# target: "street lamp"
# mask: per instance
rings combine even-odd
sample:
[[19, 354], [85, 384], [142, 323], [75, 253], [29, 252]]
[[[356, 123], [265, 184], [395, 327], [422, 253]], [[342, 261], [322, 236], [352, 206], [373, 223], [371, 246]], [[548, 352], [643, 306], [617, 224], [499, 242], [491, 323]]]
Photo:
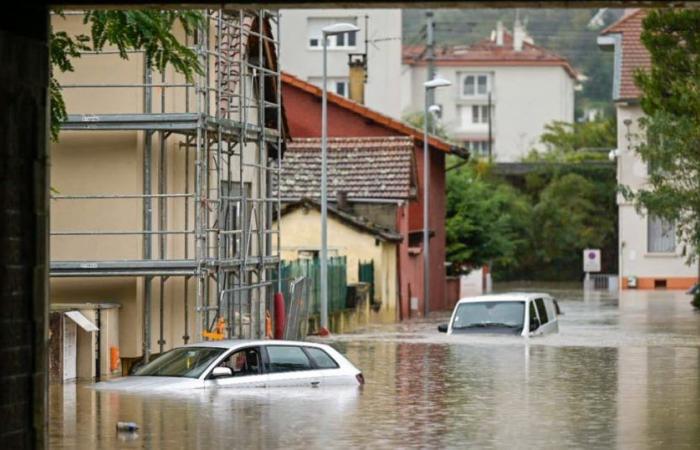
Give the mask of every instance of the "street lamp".
[[430, 173], [428, 135], [428, 119], [430, 110], [430, 106], [428, 101], [429, 95], [429, 91], [437, 88], [450, 86], [452, 83], [448, 80], [441, 78], [436, 75], [435, 78], [424, 83], [425, 92], [424, 93], [424, 134], [423, 157], [424, 198], [423, 219], [423, 252], [424, 266], [423, 270], [424, 280], [424, 317], [427, 317], [429, 312], [429, 274], [430, 264], [429, 225], [429, 199]]
[[327, 231], [327, 44], [328, 36], [360, 31], [358, 27], [349, 23], [337, 23], [322, 28], [323, 64], [322, 89], [322, 136], [321, 143], [322, 163], [321, 186], [321, 244], [320, 267], [320, 298], [321, 330], [328, 330], [328, 254]]

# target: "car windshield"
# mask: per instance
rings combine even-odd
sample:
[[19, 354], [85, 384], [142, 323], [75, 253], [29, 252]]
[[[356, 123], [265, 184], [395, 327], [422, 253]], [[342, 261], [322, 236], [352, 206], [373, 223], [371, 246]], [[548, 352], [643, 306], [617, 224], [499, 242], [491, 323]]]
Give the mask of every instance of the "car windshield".
[[133, 375], [142, 376], [159, 376], [180, 377], [197, 378], [220, 356], [227, 350], [223, 348], [203, 347], [185, 347], [171, 350], [165, 353], [136, 371]]
[[525, 302], [513, 301], [490, 301], [488, 302], [481, 302], [463, 303], [458, 306], [452, 325], [452, 329], [459, 329], [485, 327], [498, 327], [523, 328]]

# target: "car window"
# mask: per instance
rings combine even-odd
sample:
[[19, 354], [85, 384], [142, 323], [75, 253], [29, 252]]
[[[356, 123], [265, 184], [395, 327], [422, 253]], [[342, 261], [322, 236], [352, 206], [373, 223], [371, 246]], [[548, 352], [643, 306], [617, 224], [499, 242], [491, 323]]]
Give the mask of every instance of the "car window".
[[272, 373], [310, 370], [313, 368], [309, 359], [301, 348], [296, 346], [267, 346], [267, 350], [269, 362], [269, 371]]
[[261, 371], [260, 356], [259, 348], [247, 348], [236, 351], [222, 361], [222, 363], [218, 365], [231, 368], [235, 377], [242, 376], [258, 375]]
[[535, 310], [535, 305], [533, 301], [529, 302], [529, 330], [532, 331], [536, 330], [539, 326], [539, 325], [536, 320], [537, 318], [537, 314]]
[[339, 366], [335, 360], [323, 350], [319, 348], [311, 347], [304, 347], [307, 353], [313, 360], [317, 368], [322, 369], [329, 369], [338, 368]]
[[548, 318], [546, 309], [542, 298], [538, 298], [535, 300], [535, 304], [538, 312], [541, 324], [544, 324], [548, 322]]
[[207, 368], [211, 364], [225, 352], [225, 348], [203, 347], [183, 347], [168, 351], [146, 365], [135, 371], [134, 375], [143, 376], [164, 376], [179, 377], [198, 378]]

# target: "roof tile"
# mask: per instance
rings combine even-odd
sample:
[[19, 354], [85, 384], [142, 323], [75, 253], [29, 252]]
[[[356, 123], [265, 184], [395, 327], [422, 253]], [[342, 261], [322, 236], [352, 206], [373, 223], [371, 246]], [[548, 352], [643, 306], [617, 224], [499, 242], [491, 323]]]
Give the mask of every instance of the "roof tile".
[[[414, 183], [413, 155], [414, 141], [409, 137], [368, 137], [364, 138], [328, 138], [328, 178], [329, 198], [334, 198], [338, 192], [346, 192], [349, 199], [360, 198], [405, 199], [411, 197]], [[281, 195], [283, 199], [320, 198], [321, 159], [321, 140], [317, 138], [305, 138], [289, 143], [282, 163], [281, 184]]]

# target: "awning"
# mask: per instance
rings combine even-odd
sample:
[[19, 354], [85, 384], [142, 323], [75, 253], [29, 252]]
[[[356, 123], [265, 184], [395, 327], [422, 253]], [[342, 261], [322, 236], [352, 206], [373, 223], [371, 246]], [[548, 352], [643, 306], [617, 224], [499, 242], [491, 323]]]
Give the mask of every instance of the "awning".
[[83, 329], [88, 332], [93, 332], [99, 330], [97, 326], [90, 321], [85, 315], [78, 311], [69, 311], [64, 314], [67, 316]]

